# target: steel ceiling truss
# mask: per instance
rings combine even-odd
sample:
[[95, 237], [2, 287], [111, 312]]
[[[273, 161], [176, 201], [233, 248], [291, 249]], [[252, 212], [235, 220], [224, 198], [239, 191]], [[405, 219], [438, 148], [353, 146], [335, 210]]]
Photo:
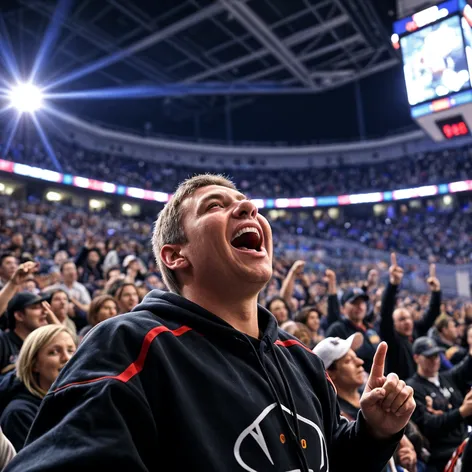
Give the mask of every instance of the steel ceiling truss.
[[[390, 46], [388, 37], [368, 0], [212, 0], [181, 0], [176, 7], [153, 18], [138, 6], [140, 2], [129, 2], [125, 0], [108, 0], [101, 2], [95, 17], [86, 21], [81, 20], [81, 10], [96, 2], [84, 0], [71, 16], [63, 22], [70, 35], [56, 48], [57, 54], [61, 53], [71, 58], [56, 75], [84, 65], [101, 57], [121, 52], [119, 62], [130, 68], [143, 79], [139, 82], [166, 84], [173, 83], [188, 84], [209, 81], [245, 83], [268, 81], [284, 84], [283, 93], [290, 93], [290, 87], [308, 93], [319, 93], [348, 83], [398, 64], [399, 58]], [[112, 36], [96, 24], [98, 20], [110, 14], [122, 14], [133, 26]], [[227, 41], [218, 41], [210, 48], [191, 35], [192, 28], [200, 26], [205, 22], [211, 38], [211, 27], [215, 33], [226, 36]], [[55, 9], [45, 0], [18, 0], [21, 5], [49, 18]], [[92, 50], [79, 57], [67, 52], [67, 46], [76, 35], [92, 45]], [[208, 110], [209, 99], [189, 97], [179, 105], [191, 112]], [[159, 47], [163, 44], [178, 51], [179, 60], [165, 66], [160, 61]], [[262, 5], [280, 17], [275, 22], [266, 16]], [[115, 85], [123, 81], [119, 77], [112, 77], [108, 72], [100, 71]], [[236, 34], [236, 29], [231, 22], [237, 22], [242, 33]], [[143, 51], [147, 53], [145, 59], [135, 55]], [[188, 15], [178, 14], [184, 10], [194, 12]], [[239, 100], [232, 100], [232, 106], [237, 106]], [[167, 18], [177, 18], [174, 22], [168, 23]], [[235, 54], [235, 48], [244, 53]]]

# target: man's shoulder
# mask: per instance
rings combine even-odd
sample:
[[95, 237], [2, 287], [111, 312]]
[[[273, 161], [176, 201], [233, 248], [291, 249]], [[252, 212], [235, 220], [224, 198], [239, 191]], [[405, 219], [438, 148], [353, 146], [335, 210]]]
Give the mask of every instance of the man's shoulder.
[[335, 322], [331, 325], [328, 328], [326, 332], [327, 336], [338, 336], [345, 333], [349, 331], [350, 329], [349, 325], [346, 323], [344, 319]]
[[300, 341], [300, 340], [284, 331], [279, 328], [278, 331], [278, 338], [275, 342], [275, 345], [283, 348], [287, 348], [294, 359], [300, 358], [307, 359], [317, 367], [321, 367], [324, 372], [324, 367], [322, 362], [320, 358], [308, 347]]
[[164, 336], [166, 348], [170, 338], [176, 337], [187, 330], [173, 326], [148, 311], [136, 311], [111, 318], [102, 322], [93, 328], [84, 338], [77, 351], [68, 364], [61, 372], [53, 390], [53, 394], [73, 386], [97, 384], [103, 381], [116, 380], [126, 383], [143, 369], [152, 345], [156, 338], [163, 333], [173, 332], [174, 336]]
[[82, 282], [75, 281], [72, 288], [77, 290], [84, 291], [88, 293], [88, 291], [84, 284], [80, 283]]

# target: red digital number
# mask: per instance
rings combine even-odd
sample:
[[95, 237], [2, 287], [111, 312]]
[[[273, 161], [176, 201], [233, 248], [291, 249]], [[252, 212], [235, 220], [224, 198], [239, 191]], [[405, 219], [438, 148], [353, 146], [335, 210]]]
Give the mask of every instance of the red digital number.
[[450, 139], [454, 136], [453, 135], [452, 129], [450, 125], [444, 125], [443, 128], [443, 132], [446, 137], [446, 138]]
[[465, 135], [469, 133], [468, 128], [464, 121], [462, 121], [458, 124], [460, 135]]
[[452, 124], [449, 124], [443, 125], [442, 130], [447, 139], [451, 139], [451, 138], [460, 136], [465, 135], [469, 133], [468, 127], [464, 121], [460, 121], [460, 122]]

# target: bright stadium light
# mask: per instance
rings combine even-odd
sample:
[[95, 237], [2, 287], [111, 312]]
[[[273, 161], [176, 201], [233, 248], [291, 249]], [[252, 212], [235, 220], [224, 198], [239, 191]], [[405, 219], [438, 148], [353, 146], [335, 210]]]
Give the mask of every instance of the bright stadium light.
[[21, 83], [11, 89], [9, 96], [11, 106], [18, 110], [21, 113], [33, 113], [39, 110], [43, 105], [43, 98], [41, 90], [36, 86], [30, 83]]

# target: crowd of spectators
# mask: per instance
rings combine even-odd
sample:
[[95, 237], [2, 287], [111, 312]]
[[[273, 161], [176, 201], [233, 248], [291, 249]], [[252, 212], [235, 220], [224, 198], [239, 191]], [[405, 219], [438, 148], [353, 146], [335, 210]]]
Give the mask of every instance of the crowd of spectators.
[[[472, 173], [472, 149], [468, 147], [410, 155], [400, 159], [375, 164], [351, 166], [342, 164], [332, 167], [306, 169], [302, 172], [296, 169], [266, 170], [262, 172], [253, 172], [245, 168], [225, 170], [223, 165], [217, 171], [231, 176], [238, 188], [252, 197], [290, 197], [336, 195], [389, 190], [433, 184], [438, 184], [469, 179]], [[87, 150], [74, 144], [53, 140], [55, 154], [65, 173], [107, 181], [123, 185], [172, 193], [179, 182], [195, 173], [195, 168], [191, 168], [180, 163], [162, 165], [134, 158], [127, 158], [109, 153], [100, 153]], [[56, 170], [51, 160], [40, 144], [29, 147], [15, 143], [5, 158], [13, 161], [45, 168]]]
[[[405, 470], [409, 472], [458, 470], [462, 455], [468, 456], [467, 438], [472, 418], [472, 302], [443, 295], [434, 263], [462, 264], [472, 262], [470, 205], [445, 209], [433, 202], [429, 207], [368, 218], [351, 215], [333, 219], [326, 213], [317, 218], [301, 210], [268, 217], [274, 230], [274, 274], [258, 300], [272, 312], [281, 328], [293, 335], [320, 356], [337, 389], [342, 413], [349, 419], [355, 418], [360, 407], [360, 394], [373, 361], [373, 355], [381, 339], [388, 342], [387, 366], [415, 389], [417, 408], [388, 470]], [[0, 197], [0, 428], [0, 468], [22, 449], [31, 424], [48, 389], [92, 328], [111, 317], [130, 312], [151, 289], [166, 290], [150, 247], [153, 218], [124, 218], [105, 211], [97, 213], [64, 205]], [[368, 167], [315, 170], [302, 174], [289, 171], [256, 173], [231, 172], [242, 190], [254, 196], [295, 196], [302, 187], [305, 194], [335, 194], [388, 189], [465, 179], [471, 175], [470, 149], [462, 149], [417, 156], [398, 163]], [[172, 165], [158, 170], [143, 162], [99, 155], [56, 142], [56, 153], [66, 172], [124, 184], [172, 192], [178, 180], [193, 172]], [[9, 156], [13, 161], [51, 167], [39, 147], [31, 149], [14, 146]], [[431, 263], [428, 275], [415, 273], [415, 266], [401, 266], [395, 251]], [[374, 260], [370, 250], [393, 251], [390, 261]], [[418, 292], [409, 282], [413, 276], [423, 277], [427, 290]], [[335, 238], [362, 244], [357, 246], [329, 246]], [[292, 254], [306, 253], [304, 260], [296, 260]], [[119, 175], [110, 171], [120, 167]]]
[[[377, 344], [383, 339], [389, 342], [388, 367], [417, 388], [416, 400], [418, 405], [414, 420], [393, 460], [409, 471], [422, 470], [423, 464], [442, 468], [467, 435], [467, 423], [472, 416], [472, 403], [467, 392], [472, 383], [472, 304], [455, 298], [443, 299], [433, 263], [427, 282], [430, 293], [414, 293], [401, 287], [410, 270], [401, 268], [394, 257], [382, 278], [378, 272], [384, 261], [352, 271], [354, 262], [364, 250], [320, 249], [315, 242], [306, 247], [311, 238], [350, 237], [341, 233], [341, 225], [330, 228], [305, 221], [302, 236], [293, 230], [300, 222], [278, 219], [273, 221], [275, 247], [274, 276], [260, 296], [260, 303], [268, 307], [283, 328], [313, 348], [327, 340], [358, 338], [349, 351], [338, 358], [328, 353], [327, 368], [338, 389], [343, 413], [350, 418], [359, 408], [357, 392], [365, 380], [364, 368], [368, 372]], [[5, 314], [0, 319], [4, 331], [0, 331], [0, 426], [14, 449], [20, 450], [43, 397], [62, 367], [67, 362], [90, 329], [109, 317], [128, 312], [138, 304], [149, 290], [165, 288], [151, 252], [149, 241], [152, 230], [152, 221], [116, 217], [109, 213], [96, 214], [58, 204], [18, 201], [5, 197], [0, 203], [0, 311]], [[288, 255], [290, 249], [314, 249], [315, 257], [296, 261]], [[31, 368], [52, 348], [55, 364], [50, 360], [33, 375]], [[440, 238], [438, 246], [461, 242], [448, 234], [444, 219], [444, 240]], [[450, 213], [448, 224], [457, 229], [465, 219]], [[414, 217], [415, 224], [434, 224], [428, 218]], [[434, 247], [436, 238], [428, 238], [425, 229], [425, 247]], [[416, 247], [414, 238], [407, 247]], [[372, 232], [379, 223], [373, 221]], [[420, 345], [412, 343], [416, 336]], [[6, 447], [10, 458], [12, 448]], [[327, 237], [324, 231], [333, 231]]]
[[453, 264], [467, 264], [472, 262], [472, 205], [468, 203], [461, 206], [442, 208], [440, 199], [430, 201], [427, 208], [423, 207], [416, 209], [404, 206], [398, 211], [392, 211], [390, 215], [370, 216], [369, 217], [344, 214], [337, 218], [332, 218], [326, 213], [317, 219], [307, 212], [286, 212], [281, 218], [277, 218], [272, 224], [284, 241], [287, 247], [290, 236], [305, 236], [293, 240], [292, 247], [301, 246], [306, 249], [311, 249], [310, 241], [314, 238], [329, 241], [337, 239], [354, 241], [372, 249], [384, 251], [392, 251], [431, 262], [439, 262]]

